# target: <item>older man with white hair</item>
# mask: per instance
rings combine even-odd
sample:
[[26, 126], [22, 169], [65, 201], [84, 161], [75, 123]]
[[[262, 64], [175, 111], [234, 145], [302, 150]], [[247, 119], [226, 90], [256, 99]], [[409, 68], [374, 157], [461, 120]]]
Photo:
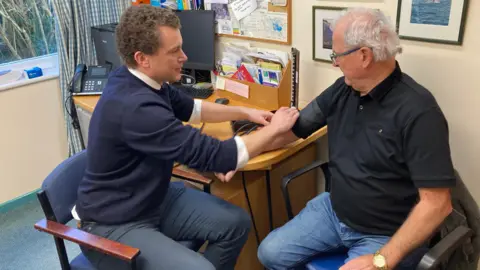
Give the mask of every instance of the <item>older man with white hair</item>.
[[275, 149], [300, 138], [305, 138], [323, 126], [328, 125], [330, 168], [332, 177], [331, 190], [316, 197], [291, 221], [270, 233], [260, 245], [258, 255], [261, 262], [269, 269], [295, 269], [314, 257], [324, 253], [348, 249], [348, 257], [342, 269], [414, 269], [423, 254], [419, 250], [451, 212], [450, 187], [455, 185], [454, 171], [450, 154], [447, 122], [438, 104], [430, 92], [401, 70], [395, 56], [400, 52], [399, 39], [394, 28], [381, 11], [361, 8], [347, 10], [334, 24], [332, 61], [334, 66], [340, 68], [344, 75], [323, 92], [302, 111], [294, 127], [271, 143], [269, 149]]

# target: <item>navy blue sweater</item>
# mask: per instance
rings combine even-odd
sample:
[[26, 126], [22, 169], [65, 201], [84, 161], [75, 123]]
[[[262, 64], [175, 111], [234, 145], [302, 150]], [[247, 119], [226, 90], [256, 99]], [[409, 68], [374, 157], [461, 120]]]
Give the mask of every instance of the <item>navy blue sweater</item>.
[[228, 172], [235, 169], [237, 164], [237, 147], [233, 138], [223, 142], [201, 134], [199, 130], [182, 124], [182, 121], [188, 121], [192, 113], [194, 100], [165, 83], [160, 91], [152, 88], [129, 72], [126, 67], [121, 67], [112, 73], [92, 116], [89, 129], [87, 169], [78, 189], [77, 213], [81, 219], [106, 224], [118, 224], [140, 219], [153, 214], [163, 200], [168, 189], [174, 162], [178, 162], [200, 171]]

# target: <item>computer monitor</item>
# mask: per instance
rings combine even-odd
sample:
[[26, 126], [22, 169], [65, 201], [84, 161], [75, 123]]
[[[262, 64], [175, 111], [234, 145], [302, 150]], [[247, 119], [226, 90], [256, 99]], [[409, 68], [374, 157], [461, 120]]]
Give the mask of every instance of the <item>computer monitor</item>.
[[100, 65], [111, 64], [112, 70], [122, 65], [123, 64], [121, 58], [118, 54], [116, 45], [115, 30], [117, 23], [111, 23], [113, 24], [108, 24], [96, 26], [91, 27], [91, 34], [94, 42], [98, 64]]
[[189, 59], [184, 65], [184, 69], [203, 70], [215, 70], [215, 18], [214, 11], [210, 10], [184, 10], [182, 11], [175, 11], [180, 20], [182, 26], [181, 28], [181, 32], [183, 40], [183, 50]]
[[[210, 10], [186, 10], [182, 11], [175, 11], [182, 25], [181, 32], [183, 40], [183, 50], [189, 59], [184, 65], [185, 69], [195, 70], [199, 71], [203, 70], [207, 71], [214, 70], [215, 66], [215, 18], [214, 11]], [[117, 51], [115, 36], [116, 23], [101, 25], [90, 28], [96, 51], [98, 64], [108, 64], [112, 65], [112, 70], [122, 65], [122, 61]]]

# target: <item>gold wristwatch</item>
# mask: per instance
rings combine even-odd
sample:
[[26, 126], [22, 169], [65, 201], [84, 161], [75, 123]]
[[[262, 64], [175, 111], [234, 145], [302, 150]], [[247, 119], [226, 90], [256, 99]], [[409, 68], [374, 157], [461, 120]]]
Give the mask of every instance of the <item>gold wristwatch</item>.
[[387, 261], [386, 263], [386, 258], [377, 251], [378, 252], [375, 252], [373, 259], [373, 264], [377, 269], [382, 270], [388, 270]]

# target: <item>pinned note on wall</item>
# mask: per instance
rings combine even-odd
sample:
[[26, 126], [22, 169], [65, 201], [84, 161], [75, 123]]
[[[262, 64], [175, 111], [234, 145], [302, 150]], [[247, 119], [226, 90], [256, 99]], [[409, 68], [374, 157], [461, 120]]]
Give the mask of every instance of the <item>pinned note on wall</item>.
[[228, 0], [205, 0], [205, 3], [208, 4], [217, 3], [224, 4], [228, 4]]
[[292, 0], [205, 0], [205, 10], [215, 10], [216, 33], [223, 36], [229, 36], [246, 39], [283, 44], [291, 44], [291, 26]]
[[257, 0], [237, 0], [230, 4], [231, 5], [233, 12], [237, 20], [241, 20], [246, 17], [250, 15], [251, 13], [257, 9], [258, 3], [257, 5]]

